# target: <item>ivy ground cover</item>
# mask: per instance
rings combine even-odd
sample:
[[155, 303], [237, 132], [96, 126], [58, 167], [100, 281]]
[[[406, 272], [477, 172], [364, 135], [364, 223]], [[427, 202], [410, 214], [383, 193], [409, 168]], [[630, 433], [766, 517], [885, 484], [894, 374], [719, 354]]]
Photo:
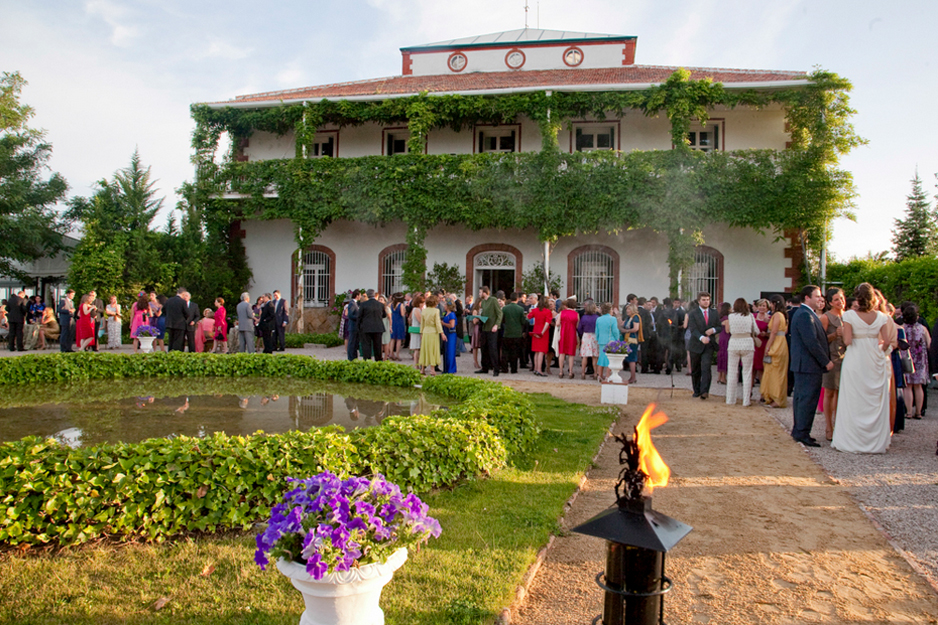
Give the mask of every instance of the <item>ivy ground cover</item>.
[[[384, 592], [382, 602], [389, 624], [470, 624], [490, 622], [500, 608], [510, 603], [514, 589], [550, 533], [557, 530], [559, 515], [613, 418], [609, 412], [569, 403], [542, 395], [529, 395], [539, 432], [528, 453], [513, 457], [513, 464], [484, 479], [467, 479], [452, 488], [438, 490], [423, 498], [444, 527], [442, 537], [412, 557]], [[168, 623], [295, 624], [303, 603], [286, 578], [273, 571], [262, 572], [253, 564], [254, 533], [235, 533], [202, 537], [188, 537], [160, 544], [97, 544], [56, 552], [27, 553], [11, 550], [0, 553], [0, 623]]]

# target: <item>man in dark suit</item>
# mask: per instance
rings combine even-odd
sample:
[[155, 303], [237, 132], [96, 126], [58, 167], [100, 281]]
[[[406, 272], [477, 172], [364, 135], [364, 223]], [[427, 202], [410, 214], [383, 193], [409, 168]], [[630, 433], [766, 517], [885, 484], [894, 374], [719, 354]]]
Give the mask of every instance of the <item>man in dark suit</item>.
[[691, 365], [692, 381], [694, 396], [706, 400], [709, 396], [709, 390], [711, 383], [711, 374], [713, 354], [717, 347], [716, 336], [722, 329], [717, 311], [710, 307], [711, 297], [709, 293], [701, 292], [697, 298], [699, 308], [689, 313], [688, 328], [691, 334], [689, 346]]
[[273, 291], [273, 302], [275, 310], [276, 321], [275, 344], [274, 351], [285, 351], [285, 334], [286, 328], [289, 323], [289, 313], [287, 304], [285, 300], [281, 298], [281, 294], [279, 290]]
[[358, 329], [362, 350], [362, 357], [366, 360], [373, 358], [377, 361], [382, 361], [382, 335], [384, 331], [384, 324], [382, 319], [386, 317], [385, 306], [377, 300], [373, 289], [368, 289], [365, 294], [365, 298], [358, 305]]
[[25, 296], [25, 291], [21, 291], [11, 294], [7, 304], [7, 319], [9, 324], [8, 347], [9, 351], [24, 351], [24, 326], [28, 310], [28, 305]]
[[186, 305], [185, 313], [186, 317], [185, 336], [189, 352], [196, 352], [196, 347], [195, 336], [197, 329], [197, 324], [201, 316], [198, 305], [191, 301], [191, 294], [186, 290], [182, 295]]
[[637, 298], [638, 312], [642, 324], [643, 334], [643, 341], [640, 349], [641, 373], [645, 374], [651, 372], [660, 373], [660, 365], [658, 362], [658, 344], [657, 325], [651, 313], [652, 305], [643, 297]]
[[650, 301], [652, 308], [650, 312], [654, 320], [657, 336], [657, 368], [656, 373], [660, 373], [663, 366], [666, 370], [666, 373], [670, 375], [672, 369], [670, 359], [671, 327], [671, 312], [670, 308], [671, 302], [670, 298], [665, 298], [664, 305], [660, 305], [656, 297], [652, 297]]
[[684, 327], [684, 323], [686, 312], [679, 298], [675, 298], [672, 303], [673, 309], [672, 313], [671, 338], [671, 364], [676, 371], [680, 372], [685, 362], [686, 356], [684, 338], [685, 334]]
[[74, 305], [73, 300], [75, 292], [73, 289], [69, 289], [59, 302], [57, 311], [60, 328], [60, 352], [73, 352], [72, 347], [74, 340], [72, 324], [74, 319]]
[[823, 373], [832, 369], [835, 365], [830, 361], [828, 344], [825, 331], [815, 311], [823, 300], [823, 296], [819, 287], [810, 285], [801, 289], [801, 305], [793, 314], [791, 324], [791, 368], [795, 378], [792, 398], [794, 422], [791, 435], [794, 440], [808, 446], [819, 447], [819, 443], [810, 435], [821, 390]]
[[264, 295], [264, 300], [258, 325], [260, 329], [264, 347], [263, 353], [269, 354], [274, 353], [276, 333], [276, 309], [270, 293]]
[[350, 362], [358, 357], [359, 341], [358, 318], [359, 310], [359, 306], [358, 302], [361, 296], [359, 290], [355, 289], [351, 292], [351, 297], [348, 303], [347, 310], [347, 322], [349, 327], [347, 349], [347, 358]]
[[186, 334], [186, 329], [187, 303], [183, 296], [186, 292], [185, 288], [180, 287], [174, 297], [168, 299], [165, 304], [163, 310], [163, 314], [166, 319], [166, 329], [168, 336], [168, 351], [183, 351]]

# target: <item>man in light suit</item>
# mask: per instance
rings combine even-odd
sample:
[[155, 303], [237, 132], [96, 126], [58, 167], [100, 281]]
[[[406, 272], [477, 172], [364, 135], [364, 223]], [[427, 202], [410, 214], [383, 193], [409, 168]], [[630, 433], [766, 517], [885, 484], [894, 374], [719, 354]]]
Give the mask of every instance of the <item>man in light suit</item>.
[[249, 293], [245, 292], [241, 294], [240, 301], [236, 308], [237, 312], [238, 322], [239, 353], [255, 353], [255, 315], [250, 302], [250, 297]]
[[289, 323], [289, 311], [285, 300], [281, 298], [281, 294], [279, 290], [273, 291], [273, 302], [275, 311], [276, 323], [274, 346], [274, 351], [285, 351], [285, 334], [286, 328]]
[[699, 308], [689, 313], [688, 326], [691, 334], [688, 348], [690, 352], [691, 366], [691, 373], [694, 396], [706, 400], [709, 396], [709, 391], [712, 377], [711, 373], [713, 354], [716, 349], [716, 335], [720, 333], [722, 328], [716, 309], [710, 307], [711, 297], [709, 293], [701, 292], [697, 298]]
[[794, 422], [791, 435], [794, 440], [807, 446], [820, 447], [819, 443], [810, 435], [821, 390], [823, 373], [832, 369], [834, 365], [830, 359], [826, 334], [816, 311], [823, 298], [820, 288], [812, 284], [801, 289], [802, 304], [793, 314], [791, 324], [791, 369], [794, 374], [794, 386], [792, 398]]

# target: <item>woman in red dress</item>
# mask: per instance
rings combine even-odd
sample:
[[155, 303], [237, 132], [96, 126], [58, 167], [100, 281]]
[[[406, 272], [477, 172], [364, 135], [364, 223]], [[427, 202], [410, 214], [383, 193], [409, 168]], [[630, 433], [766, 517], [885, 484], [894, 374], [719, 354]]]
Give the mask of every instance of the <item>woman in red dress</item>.
[[76, 339], [79, 351], [83, 351], [95, 345], [94, 325], [92, 316], [96, 308], [92, 303], [91, 294], [87, 294], [82, 297], [79, 307], [76, 328]]
[[573, 373], [575, 357], [578, 345], [578, 336], [576, 330], [579, 320], [579, 316], [575, 310], [576, 300], [571, 298], [566, 300], [562, 305], [561, 312], [559, 316], [559, 338], [558, 345], [559, 367], [559, 377], [563, 379], [564, 375], [563, 371], [565, 358], [569, 356], [569, 365], [568, 369], [570, 380], [574, 377]]
[[543, 371], [544, 356], [550, 349], [549, 329], [553, 316], [551, 311], [548, 306], [548, 301], [546, 296], [540, 296], [537, 307], [532, 309], [528, 314], [528, 319], [533, 319], [533, 324], [530, 330], [532, 344], [531, 349], [534, 354], [534, 375], [543, 377], [546, 375]]

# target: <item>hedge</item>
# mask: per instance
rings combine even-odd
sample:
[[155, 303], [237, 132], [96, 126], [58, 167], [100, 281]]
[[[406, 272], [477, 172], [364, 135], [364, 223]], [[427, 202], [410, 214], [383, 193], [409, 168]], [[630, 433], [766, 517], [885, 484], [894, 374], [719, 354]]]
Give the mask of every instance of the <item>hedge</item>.
[[338, 336], [336, 332], [324, 334], [311, 334], [289, 333], [285, 335], [285, 345], [289, 348], [302, 348], [306, 344], [320, 344], [326, 347], [335, 347], [343, 344], [344, 340]]
[[[53, 441], [32, 437], [0, 444], [0, 501], [7, 509], [0, 521], [0, 541], [10, 544], [77, 544], [98, 538], [162, 540], [184, 532], [246, 529], [267, 513], [286, 487], [285, 478], [329, 470], [341, 475], [382, 473], [406, 489], [422, 492], [455, 483], [459, 479], [491, 473], [505, 464], [510, 453], [529, 449], [537, 435], [531, 403], [524, 395], [493, 382], [442, 376], [426, 380], [425, 390], [462, 403], [429, 416], [387, 418], [380, 426], [346, 432], [337, 426], [275, 435], [228, 436], [220, 432], [206, 438], [176, 437], [73, 449]], [[417, 372], [403, 365], [362, 361], [323, 362], [304, 356], [249, 354], [230, 355], [166, 353], [139, 355], [101, 353], [28, 356], [0, 360], [0, 388], [31, 382], [76, 381], [130, 377], [254, 376], [295, 377], [407, 387], [421, 380]]]
[[887, 298], [898, 307], [903, 301], [911, 301], [918, 305], [921, 313], [927, 320], [932, 321], [938, 316], [938, 258], [924, 257], [908, 259], [900, 262], [886, 260], [855, 260], [845, 263], [830, 263], [827, 269], [827, 278], [829, 282], [841, 283], [847, 295], [850, 295], [856, 286], [863, 282], [868, 282], [882, 291]]

